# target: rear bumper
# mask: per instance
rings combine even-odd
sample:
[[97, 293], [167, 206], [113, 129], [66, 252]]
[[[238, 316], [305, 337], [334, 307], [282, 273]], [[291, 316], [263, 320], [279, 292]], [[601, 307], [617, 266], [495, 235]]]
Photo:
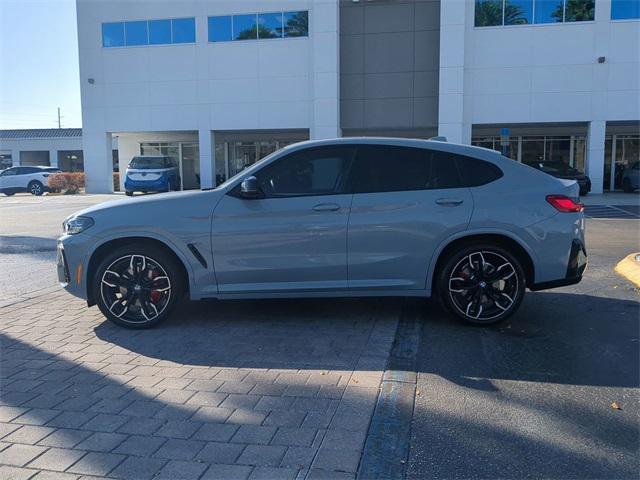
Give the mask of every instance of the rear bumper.
[[530, 290], [535, 291], [554, 288], [576, 284], [580, 282], [588, 263], [586, 249], [582, 241], [578, 239], [574, 239], [572, 242], [566, 274], [564, 278], [532, 284], [529, 287]]
[[127, 191], [152, 192], [167, 191], [170, 183], [170, 180], [167, 178], [161, 178], [157, 180], [149, 181], [140, 181], [132, 180], [127, 177], [124, 182], [125, 190]]

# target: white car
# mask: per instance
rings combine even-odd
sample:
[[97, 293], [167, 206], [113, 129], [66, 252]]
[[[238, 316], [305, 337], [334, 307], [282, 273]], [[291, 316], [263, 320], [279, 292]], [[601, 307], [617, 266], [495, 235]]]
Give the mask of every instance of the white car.
[[48, 185], [48, 179], [49, 175], [62, 172], [59, 168], [46, 166], [18, 166], [6, 169], [0, 173], [0, 192], [8, 196], [12, 195], [19, 192], [28, 192], [38, 196], [49, 190]]

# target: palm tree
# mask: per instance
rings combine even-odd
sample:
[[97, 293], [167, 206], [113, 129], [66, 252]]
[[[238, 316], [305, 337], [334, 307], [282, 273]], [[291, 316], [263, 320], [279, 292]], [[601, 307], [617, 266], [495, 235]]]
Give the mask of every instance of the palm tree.
[[309, 30], [308, 19], [308, 15], [306, 11], [302, 12], [298, 12], [285, 20], [285, 36], [290, 37], [294, 37], [307, 36]]
[[[567, 0], [564, 18], [565, 22], [585, 21], [594, 20], [595, 0]], [[563, 22], [563, 6], [561, 1], [551, 15], [553, 17], [559, 22]]]
[[476, 0], [475, 9], [475, 26], [488, 26], [526, 24], [529, 22], [520, 6], [512, 4], [507, 0], [504, 5], [504, 24], [503, 21], [503, 0]]

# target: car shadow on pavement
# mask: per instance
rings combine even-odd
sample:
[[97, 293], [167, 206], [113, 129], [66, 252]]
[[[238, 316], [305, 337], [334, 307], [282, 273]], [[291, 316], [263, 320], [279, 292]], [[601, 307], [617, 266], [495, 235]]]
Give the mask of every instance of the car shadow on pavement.
[[[435, 309], [425, 314], [417, 363], [421, 394], [416, 400], [413, 431], [415, 449], [407, 478], [423, 478], [426, 472], [433, 478], [637, 478], [639, 441], [638, 417], [640, 302], [629, 300], [556, 292], [528, 293], [521, 309], [508, 323], [490, 328], [474, 328], [461, 325]], [[617, 401], [621, 411], [611, 407]]]
[[[100, 339], [145, 356], [175, 362], [195, 365], [240, 368], [296, 368], [355, 369], [367, 339], [358, 333], [379, 314], [397, 318], [402, 306], [402, 299], [367, 298], [363, 299], [305, 299], [226, 301], [204, 300], [195, 302], [183, 301], [167, 321], [153, 329], [141, 331], [125, 330], [106, 321], [95, 327], [95, 333]], [[360, 364], [363, 369], [384, 370], [386, 354], [384, 358], [371, 358], [371, 365]]]
[[[391, 344], [394, 322], [376, 331], [381, 312], [387, 312], [398, 303], [371, 301], [365, 309], [361, 301], [333, 301], [322, 307], [316, 302], [202, 302], [185, 304], [170, 321], [156, 329], [144, 331], [126, 330], [104, 322], [95, 327], [97, 309], [65, 320], [44, 320], [45, 326], [3, 324], [8, 333], [0, 333], [0, 465], [123, 478], [193, 478], [197, 478], [208, 468], [208, 479], [254, 473], [274, 478], [305, 477], [313, 465], [330, 477], [334, 458], [343, 459], [354, 473], [364, 441], [386, 355]], [[345, 445], [339, 455], [332, 452], [333, 444]], [[66, 333], [47, 333], [52, 324]], [[362, 377], [350, 374], [356, 369], [364, 370]], [[0, 477], [13, 474], [0, 468]]]
[[434, 305], [424, 312], [422, 343], [430, 352], [430, 357], [437, 360], [437, 370], [427, 370], [465, 387], [491, 391], [496, 389], [487, 379], [496, 379], [594, 386], [638, 388], [640, 380], [639, 338], [640, 334], [640, 302], [636, 301], [569, 293], [529, 292], [520, 309], [506, 323], [487, 328], [477, 328], [463, 325], [450, 318]]

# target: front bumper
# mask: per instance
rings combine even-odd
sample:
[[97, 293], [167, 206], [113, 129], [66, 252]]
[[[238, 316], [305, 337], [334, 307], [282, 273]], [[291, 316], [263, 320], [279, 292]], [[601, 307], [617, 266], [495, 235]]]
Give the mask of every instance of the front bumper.
[[535, 291], [554, 288], [576, 284], [580, 282], [588, 263], [586, 249], [582, 241], [578, 239], [574, 239], [572, 242], [566, 274], [564, 278], [556, 280], [536, 283], [529, 286], [530, 290]]
[[58, 239], [57, 246], [57, 256], [56, 267], [58, 280], [63, 288], [73, 295], [79, 298], [87, 299], [87, 280], [86, 282], [88, 255], [87, 254], [95, 243], [95, 237], [82, 233], [74, 235], [64, 235]]

